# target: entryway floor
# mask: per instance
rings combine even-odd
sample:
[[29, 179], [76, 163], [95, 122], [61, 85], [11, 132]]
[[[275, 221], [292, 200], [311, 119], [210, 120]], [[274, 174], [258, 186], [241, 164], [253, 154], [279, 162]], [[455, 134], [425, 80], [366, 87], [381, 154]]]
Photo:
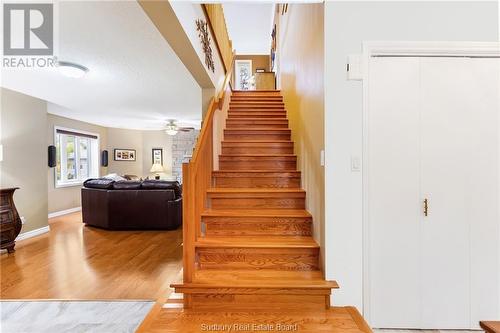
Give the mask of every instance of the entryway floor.
[[149, 301], [23, 301], [0, 301], [1, 327], [0, 329], [2, 333], [88, 333], [134, 333], [137, 328], [154, 303]]
[[376, 333], [474, 333], [483, 332], [480, 330], [475, 331], [461, 330], [408, 330], [388, 329], [383, 329], [385, 330], [379, 329], [374, 329], [373, 332]]

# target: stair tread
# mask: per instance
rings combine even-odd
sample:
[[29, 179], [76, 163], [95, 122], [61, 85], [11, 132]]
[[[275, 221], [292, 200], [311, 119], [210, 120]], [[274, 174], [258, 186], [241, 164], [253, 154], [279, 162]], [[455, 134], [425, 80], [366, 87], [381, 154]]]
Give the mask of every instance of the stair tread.
[[303, 193], [306, 191], [302, 189], [292, 188], [209, 188], [208, 190], [207, 188], [207, 193], [239, 193], [243, 192], [250, 193]]
[[223, 140], [222, 143], [264, 143], [293, 143], [293, 141], [289, 140]]
[[219, 156], [230, 157], [241, 157], [239, 156], [248, 157], [296, 157], [296, 155], [294, 154], [222, 154]]
[[234, 121], [234, 120], [241, 121], [260, 121], [264, 120], [267, 121], [282, 121], [286, 119], [282, 118], [270, 118], [272, 117], [267, 118], [251, 117], [245, 117], [247, 118], [241, 117], [243, 118], [237, 118], [229, 119], [227, 120]]
[[241, 209], [237, 210], [223, 209], [208, 209], [202, 213], [202, 216], [209, 217], [261, 217], [306, 217], [308, 218], [313, 216], [306, 210], [302, 209], [274, 209], [262, 210]]
[[283, 177], [287, 176], [286, 174], [292, 173], [300, 176], [301, 171], [289, 171], [269, 170], [217, 170], [212, 172], [214, 173], [212, 174], [219, 175], [217, 174], [232, 173], [250, 173], [255, 174], [264, 173], [283, 174]]
[[272, 236], [270, 235], [265, 237], [253, 236], [212, 236], [199, 238], [195, 243], [195, 247], [212, 248], [291, 248], [319, 248], [319, 246], [311, 236]]
[[243, 288], [241, 287], [275, 288], [279, 287], [284, 288], [339, 288], [337, 281], [328, 281], [323, 278], [321, 271], [266, 271], [264, 270], [258, 271], [222, 269], [220, 270], [196, 270], [192, 283], [184, 284], [174, 284], [174, 286], [213, 287], [230, 287]]
[[243, 90], [233, 89], [232, 92], [234, 94], [240, 94], [242, 95], [247, 94], [249, 95], [267, 93], [274, 93], [282, 91], [279, 89], [269, 89], [263, 90], [265, 89], [253, 90]]
[[264, 126], [257, 124], [247, 124], [245, 129], [238, 127], [226, 127], [225, 130], [239, 130], [237, 129], [246, 130], [264, 130], [268, 131], [281, 130], [288, 130], [288, 128], [281, 127], [275, 126]]
[[224, 130], [229, 131], [245, 132], [248, 131], [272, 131], [289, 132], [292, 130], [288, 128], [270, 127], [272, 128], [266, 127], [254, 127], [252, 128], [227, 128]]

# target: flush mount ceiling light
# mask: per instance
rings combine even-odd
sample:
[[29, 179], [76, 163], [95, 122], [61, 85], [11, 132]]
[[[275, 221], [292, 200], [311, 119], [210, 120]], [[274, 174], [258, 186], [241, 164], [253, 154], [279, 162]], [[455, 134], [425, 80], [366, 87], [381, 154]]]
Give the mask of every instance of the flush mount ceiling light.
[[64, 75], [68, 77], [75, 78], [80, 78], [84, 76], [89, 70], [87, 67], [74, 63], [65, 61], [58, 61], [57, 66], [59, 71]]

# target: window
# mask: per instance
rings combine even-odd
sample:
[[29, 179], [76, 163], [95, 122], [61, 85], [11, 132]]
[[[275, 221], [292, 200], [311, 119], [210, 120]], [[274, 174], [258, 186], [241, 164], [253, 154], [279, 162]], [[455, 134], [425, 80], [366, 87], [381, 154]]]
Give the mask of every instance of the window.
[[55, 132], [55, 140], [57, 164], [55, 170], [56, 187], [74, 186], [82, 184], [84, 180], [94, 177], [98, 177], [99, 170], [99, 139], [97, 134], [83, 132], [79, 132], [75, 130], [65, 129], [56, 127]]

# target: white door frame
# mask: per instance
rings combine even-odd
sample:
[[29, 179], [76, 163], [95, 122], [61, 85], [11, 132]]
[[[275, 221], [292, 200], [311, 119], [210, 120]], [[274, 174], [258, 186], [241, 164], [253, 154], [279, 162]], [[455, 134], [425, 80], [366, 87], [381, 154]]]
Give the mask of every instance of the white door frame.
[[363, 80], [363, 126], [362, 174], [362, 193], [363, 245], [363, 314], [366, 320], [370, 323], [371, 319], [370, 280], [370, 259], [369, 246], [370, 236], [368, 208], [369, 198], [369, 179], [368, 172], [363, 172], [369, 168], [369, 130], [369, 88], [370, 58], [373, 56], [416, 56], [420, 57], [424, 56], [437, 57], [500, 57], [500, 42], [397, 42], [363, 42], [362, 64]]
[[240, 84], [238, 76], [238, 64], [249, 64], [250, 66], [250, 75], [252, 75], [253, 64], [251, 59], [243, 59], [241, 60], [235, 60], [235, 67], [234, 65], [235, 71], [235, 85], [236, 89], [234, 90], [241, 90], [240, 88]]

